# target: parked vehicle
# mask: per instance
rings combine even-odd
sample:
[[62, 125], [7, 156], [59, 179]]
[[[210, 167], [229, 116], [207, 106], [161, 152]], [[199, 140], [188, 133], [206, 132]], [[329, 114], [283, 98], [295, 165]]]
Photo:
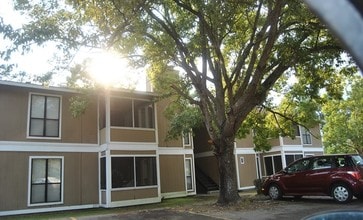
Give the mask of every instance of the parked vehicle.
[[319, 196], [323, 195], [333, 197], [336, 202], [343, 203], [350, 202], [353, 196], [362, 199], [363, 197], [363, 157], [359, 155], [326, 155], [324, 156], [318, 156], [303, 158], [292, 163], [279, 172], [266, 178], [262, 186], [262, 192], [274, 200], [282, 198], [284, 196], [294, 196], [298, 198], [308, 195], [314, 195]]

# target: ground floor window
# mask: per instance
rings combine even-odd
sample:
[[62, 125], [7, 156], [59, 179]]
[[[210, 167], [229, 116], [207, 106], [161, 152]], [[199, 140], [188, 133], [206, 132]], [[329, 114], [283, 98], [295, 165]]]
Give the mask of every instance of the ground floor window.
[[296, 160], [303, 158], [303, 154], [293, 154], [291, 155], [285, 155], [286, 165], [288, 165]]
[[63, 158], [56, 157], [52, 158], [42, 158], [32, 157], [30, 160], [30, 204], [53, 203], [57, 203], [62, 202], [63, 166]]
[[185, 167], [186, 183], [186, 187], [188, 191], [192, 191], [193, 189], [193, 179], [192, 172], [193, 174], [192, 169], [192, 160], [191, 158], [187, 158], [186, 160], [185, 158]]
[[111, 157], [112, 181], [112, 188], [137, 187], [148, 186], [152, 186], [157, 185], [156, 159], [157, 157]]
[[274, 156], [268, 156], [264, 157], [264, 159], [266, 175], [271, 175], [281, 170], [282, 170], [282, 160], [281, 155], [278, 155]]

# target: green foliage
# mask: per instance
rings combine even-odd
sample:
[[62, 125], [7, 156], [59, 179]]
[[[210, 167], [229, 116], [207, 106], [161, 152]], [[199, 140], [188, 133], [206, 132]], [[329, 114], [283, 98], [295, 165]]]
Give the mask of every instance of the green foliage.
[[87, 97], [81, 96], [74, 96], [69, 99], [70, 103], [70, 109], [71, 113], [74, 118], [78, 118], [79, 117], [85, 113], [89, 103], [89, 99]]
[[325, 118], [325, 124], [323, 128], [324, 136], [324, 145], [327, 153], [363, 153], [363, 140], [362, 136], [363, 132], [363, 79], [359, 77], [354, 80], [350, 90], [347, 94], [347, 98], [342, 100], [331, 100], [323, 106], [323, 111]]

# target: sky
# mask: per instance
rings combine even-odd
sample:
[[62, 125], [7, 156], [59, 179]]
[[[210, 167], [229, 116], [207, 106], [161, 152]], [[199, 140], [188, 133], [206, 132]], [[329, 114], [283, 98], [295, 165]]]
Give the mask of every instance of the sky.
[[[94, 79], [105, 86], [109, 86], [115, 83], [119, 86], [128, 88], [135, 87], [136, 90], [145, 90], [146, 81], [145, 72], [144, 70], [135, 70], [128, 67], [126, 60], [121, 58], [121, 56], [111, 51], [95, 50], [84, 49], [78, 52], [71, 66], [77, 63], [82, 63], [83, 60], [87, 58], [93, 60], [89, 67]], [[26, 72], [33, 77], [35, 77], [53, 70], [55, 63], [52, 59], [57, 50], [56, 49], [54, 44], [49, 43], [42, 47], [33, 47], [31, 52], [27, 54], [15, 53], [10, 62], [16, 63], [18, 66], [17, 70]], [[0, 0], [0, 15], [4, 20], [5, 23], [10, 23], [13, 27], [18, 28], [27, 21], [26, 17], [13, 9], [12, 4], [12, 0]], [[66, 77], [70, 74], [68, 70], [65, 70], [54, 76], [51, 85], [56, 85], [61, 86], [66, 84]], [[0, 50], [11, 44], [10, 42], [0, 38]], [[4, 62], [1, 59], [0, 62]]]

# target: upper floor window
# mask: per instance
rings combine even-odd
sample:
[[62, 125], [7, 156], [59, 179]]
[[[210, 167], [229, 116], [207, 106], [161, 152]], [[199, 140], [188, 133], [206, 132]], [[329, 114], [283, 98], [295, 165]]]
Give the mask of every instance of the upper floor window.
[[183, 145], [186, 146], [191, 146], [191, 133], [189, 132], [187, 133], [183, 133]]
[[300, 130], [299, 125], [294, 125], [295, 135], [295, 136], [299, 137], [300, 135]]
[[127, 127], [144, 128], [155, 128], [154, 115], [154, 104], [150, 101], [140, 100], [136, 100], [121, 98], [111, 98], [111, 105], [110, 110], [111, 108], [110, 116], [111, 114], [111, 126]]
[[310, 132], [306, 129], [303, 129], [302, 137], [303, 143], [304, 144], [312, 144], [311, 136]]
[[60, 137], [60, 105], [61, 99], [59, 96], [55, 96], [35, 94], [30, 94], [29, 128], [28, 133], [30, 137], [56, 137], [56, 138]]

